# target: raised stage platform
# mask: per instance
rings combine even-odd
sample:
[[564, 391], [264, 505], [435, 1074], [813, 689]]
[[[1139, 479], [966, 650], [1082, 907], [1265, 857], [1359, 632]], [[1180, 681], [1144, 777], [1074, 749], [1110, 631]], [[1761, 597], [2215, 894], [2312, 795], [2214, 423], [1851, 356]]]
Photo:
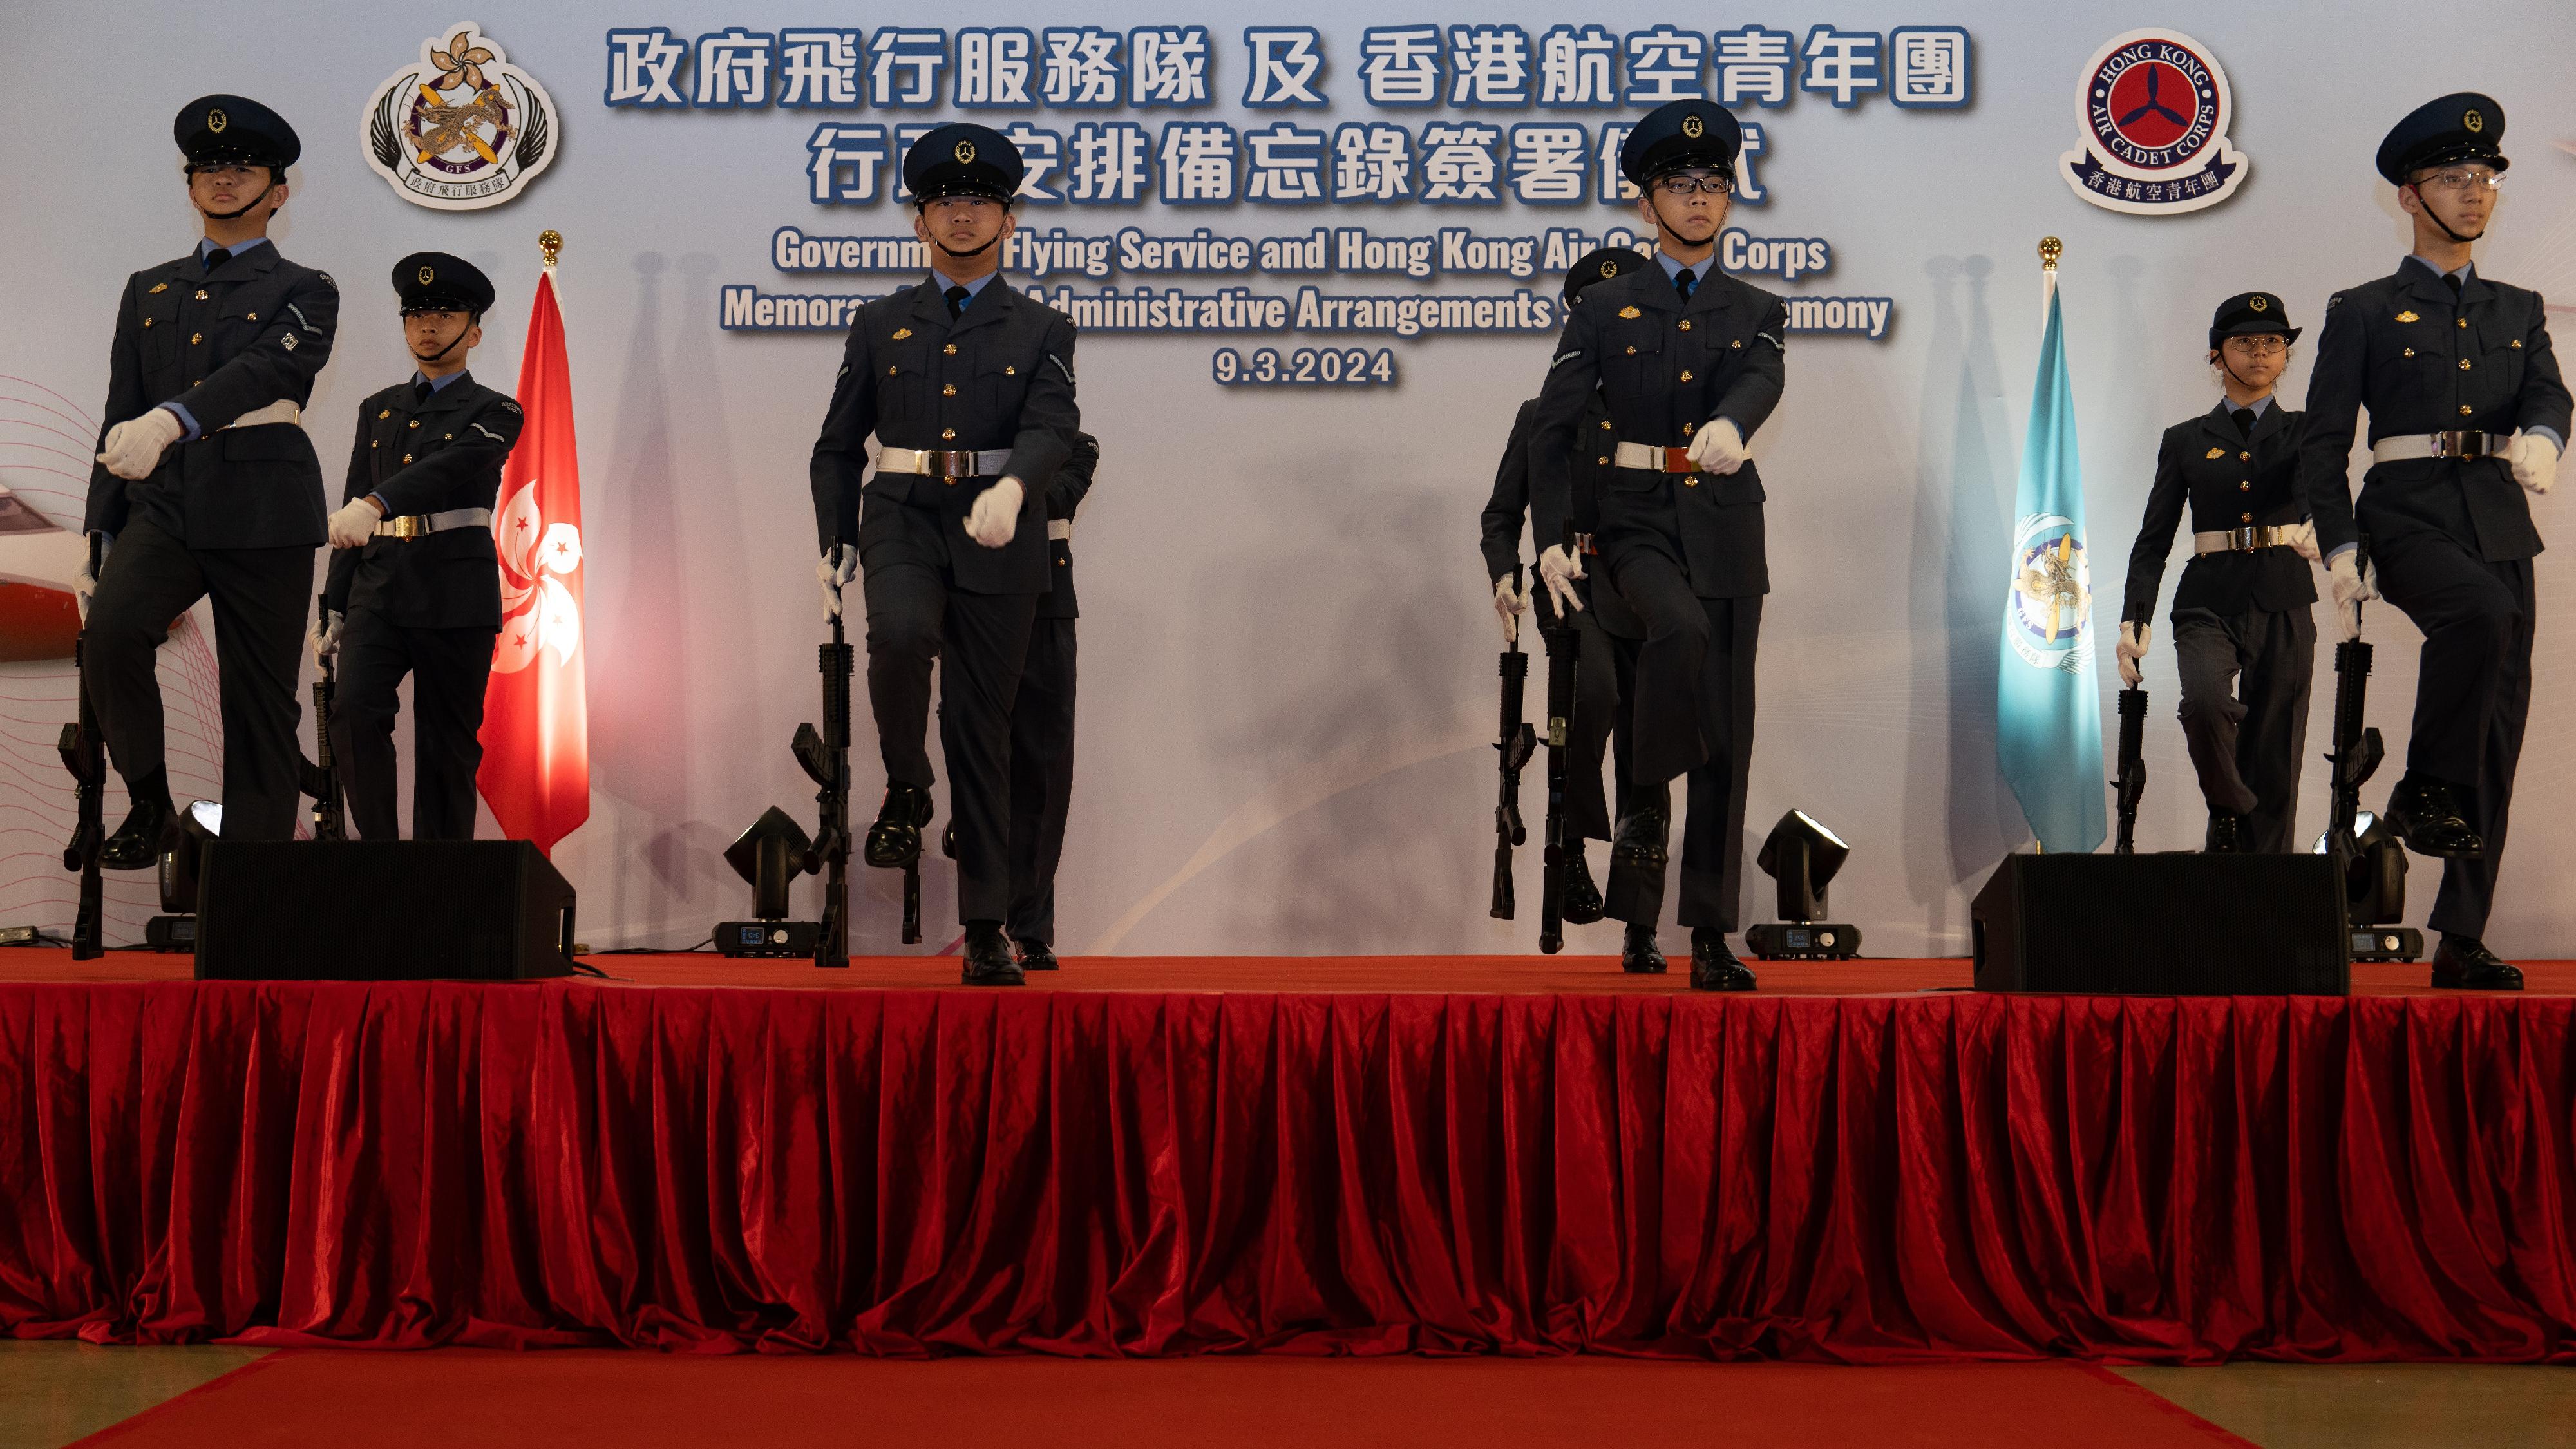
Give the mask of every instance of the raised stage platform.
[[1076, 960], [1024, 991], [956, 990], [953, 957], [862, 961], [845, 973], [700, 956], [596, 958], [617, 980], [514, 985], [194, 984], [184, 959], [122, 953], [78, 966], [60, 951], [0, 951], [0, 1332], [150, 1342], [219, 1337], [269, 1344], [632, 1344], [687, 1350], [1165, 1354], [1215, 1351], [1568, 1353], [1875, 1362], [2021, 1357], [2576, 1360], [2576, 963], [2525, 963], [2535, 991], [2514, 997], [2429, 993], [2422, 966], [2359, 966], [2352, 999], [1977, 997], [1963, 961], [1759, 964], [1763, 994], [1712, 999], [1594, 958]]

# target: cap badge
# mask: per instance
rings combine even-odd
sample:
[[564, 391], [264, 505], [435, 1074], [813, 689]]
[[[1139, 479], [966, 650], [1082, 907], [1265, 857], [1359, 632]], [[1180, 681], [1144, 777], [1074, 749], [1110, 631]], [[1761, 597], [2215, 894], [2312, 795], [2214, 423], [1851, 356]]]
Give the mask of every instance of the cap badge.
[[959, 140], [954, 149], [955, 160], [961, 165], [970, 164], [974, 161], [977, 153], [974, 144], [967, 140]]
[[1615, 261], [1604, 261], [1599, 268], [1601, 276], [1606, 279], [1617, 275], [1620, 270], [1619, 264]]
[[2470, 109], [2463, 115], [2463, 126], [2472, 133], [2482, 132], [2484, 123], [2482, 115], [2478, 110]]
[[2267, 298], [2261, 295], [2252, 296], [2249, 304], [2251, 309], [2256, 312], [2261, 312], [2267, 310], [2269, 304]]
[[1704, 123], [1701, 117], [1695, 113], [1683, 117], [1681, 124], [1682, 133], [1688, 138], [1697, 139], [1703, 135]]
[[212, 109], [207, 113], [206, 128], [211, 132], [220, 133], [228, 127], [228, 118], [221, 109]]
[[1623, 319], [1635, 319], [1642, 315], [1637, 307], [1631, 305], [1622, 308], [1617, 315]]
[[418, 269], [417, 278], [419, 284], [426, 286], [434, 282], [435, 274], [430, 266], [424, 265]]
[[2419, 320], [2419, 314], [2411, 310], [2398, 313], [2394, 320], [2401, 323], [2411, 323]]

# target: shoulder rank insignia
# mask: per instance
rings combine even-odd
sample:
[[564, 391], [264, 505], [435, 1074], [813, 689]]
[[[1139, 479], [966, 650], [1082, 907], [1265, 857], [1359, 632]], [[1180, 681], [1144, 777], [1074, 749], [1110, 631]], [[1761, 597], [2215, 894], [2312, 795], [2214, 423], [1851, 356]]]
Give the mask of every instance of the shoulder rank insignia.
[[1617, 315], [1623, 319], [1635, 319], [1642, 315], [1640, 309], [1632, 304], [1621, 309]]
[[2221, 448], [2211, 447], [2204, 457], [2208, 460], [2215, 460], [2225, 456], [2225, 450]]
[[900, 341], [908, 338], [912, 335], [912, 330], [907, 327], [897, 329], [891, 336], [891, 340]]
[[157, 284], [150, 289], [150, 294], [158, 294], [168, 289], [169, 283], [165, 281]]
[[2419, 315], [2410, 309], [2397, 314], [2394, 320], [2401, 323], [2410, 323], [2420, 320]]

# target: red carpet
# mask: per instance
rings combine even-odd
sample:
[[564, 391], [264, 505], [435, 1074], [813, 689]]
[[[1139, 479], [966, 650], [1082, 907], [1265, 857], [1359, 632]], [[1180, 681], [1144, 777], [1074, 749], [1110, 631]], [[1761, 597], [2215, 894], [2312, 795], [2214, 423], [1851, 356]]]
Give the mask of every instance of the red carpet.
[[629, 1449], [754, 1443], [773, 1449], [864, 1443], [1268, 1449], [1475, 1444], [1479, 1449], [1722, 1443], [1824, 1449], [2048, 1443], [2102, 1449], [2250, 1449], [2244, 1441], [2108, 1373], [2067, 1365], [1927, 1367], [1871, 1372], [1797, 1365], [1672, 1365], [1598, 1359], [1326, 1362], [1269, 1356], [1128, 1363], [971, 1359], [906, 1364], [846, 1357], [709, 1360], [577, 1351], [533, 1356], [453, 1350], [427, 1356], [294, 1351], [273, 1356], [82, 1442], [78, 1449], [366, 1443], [372, 1449], [449, 1449], [461, 1443]]
[[[630, 1344], [670, 1348], [1158, 1356], [1216, 1351], [1566, 1353], [1887, 1363], [2028, 1357], [2576, 1360], [2576, 1001], [2564, 994], [2126, 1000], [1917, 993], [1965, 976], [1960, 962], [1765, 966], [1767, 980], [1814, 994], [1712, 999], [1580, 961], [1078, 962], [1036, 991], [938, 991], [954, 961], [873, 962], [829, 976], [800, 965], [608, 958], [625, 982], [512, 986], [104, 982], [184, 971], [183, 960], [23, 952], [0, 973], [0, 1332], [142, 1342], [229, 1336], [265, 1344]], [[2372, 988], [2420, 984], [2416, 968], [2363, 968]], [[834, 990], [648, 986], [689, 979]], [[2552, 963], [2533, 980], [2563, 994], [2576, 972]]]

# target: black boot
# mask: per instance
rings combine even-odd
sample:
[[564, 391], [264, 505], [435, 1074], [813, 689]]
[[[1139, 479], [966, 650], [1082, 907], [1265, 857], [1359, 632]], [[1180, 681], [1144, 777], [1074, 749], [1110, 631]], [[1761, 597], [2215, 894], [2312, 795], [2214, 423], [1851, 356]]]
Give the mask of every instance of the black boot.
[[1635, 786], [1629, 811], [1620, 818], [1611, 847], [1609, 884], [1612, 897], [1639, 888], [1625, 879], [1633, 874], [1644, 877], [1643, 888], [1659, 894], [1668, 864], [1667, 845], [1670, 825], [1669, 786]]
[[2409, 774], [2392, 792], [2381, 817], [2417, 854], [2446, 859], [2477, 859], [2483, 855], [2483, 841], [2465, 819], [2455, 788], [2441, 781]]
[[1024, 939], [1017, 942], [1020, 967], [1024, 971], [1053, 971], [1059, 969], [1058, 959], [1048, 943], [1042, 940]]
[[1667, 962], [1656, 941], [1655, 927], [1651, 924], [1633, 923], [1626, 925], [1620, 969], [1629, 974], [1663, 974], [1667, 969]]
[[1603, 897], [1591, 876], [1582, 841], [1576, 840], [1568, 859], [1560, 909], [1562, 919], [1569, 924], [1591, 924], [1601, 920], [1605, 912]]
[[922, 849], [921, 829], [932, 819], [933, 805], [926, 789], [894, 781], [888, 787], [878, 815], [867, 831], [863, 858], [870, 867], [899, 868], [917, 861]]
[[180, 842], [180, 834], [175, 811], [167, 798], [136, 798], [127, 816], [105, 841], [101, 853], [101, 866], [107, 870], [136, 871], [155, 869], [162, 855]]
[[1757, 988], [1756, 976], [1738, 960], [1727, 945], [1722, 931], [1698, 927], [1693, 932], [1691, 987], [1696, 991], [1748, 992]]
[[2212, 807], [2210, 811], [2204, 847], [2204, 853], [2243, 853], [2245, 849], [2243, 833], [2244, 817], [2234, 812]]
[[954, 860], [957, 856], [956, 825], [953, 820], [943, 829], [942, 848], [943, 857]]
[[2432, 964], [2431, 984], [2435, 987], [2495, 991], [2519, 991], [2524, 989], [2524, 978], [2518, 968], [2498, 957], [2478, 939], [2456, 934], [2445, 934], [2438, 945]]
[[1013, 960], [1011, 949], [997, 921], [969, 921], [966, 928], [963, 950], [964, 963], [962, 980], [965, 985], [1016, 986], [1024, 984], [1022, 967]]

